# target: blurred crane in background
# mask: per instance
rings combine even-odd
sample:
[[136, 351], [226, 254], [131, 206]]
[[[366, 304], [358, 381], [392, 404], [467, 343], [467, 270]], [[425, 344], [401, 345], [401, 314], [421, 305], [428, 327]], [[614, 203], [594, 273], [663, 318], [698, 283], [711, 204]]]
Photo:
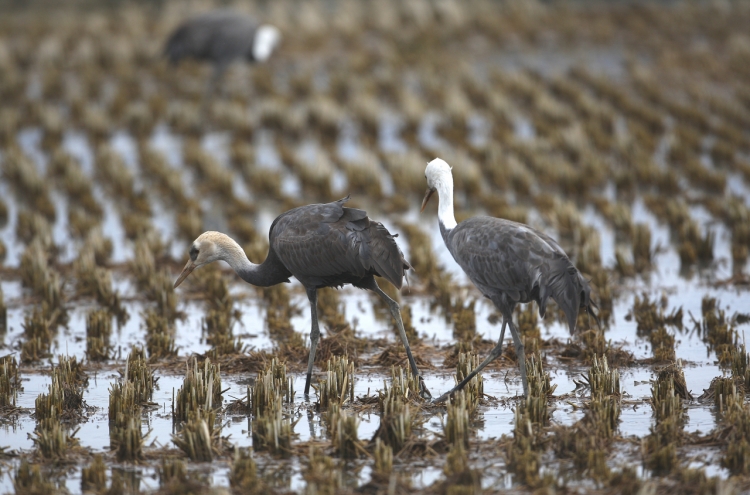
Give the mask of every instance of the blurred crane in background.
[[213, 65], [213, 72], [206, 89], [205, 104], [216, 90], [218, 84], [227, 68], [235, 61], [242, 60], [252, 63], [266, 61], [271, 55], [281, 39], [281, 33], [276, 27], [266, 24], [260, 24], [252, 17], [232, 9], [219, 9], [202, 13], [186, 20], [171, 34], [165, 45], [164, 54], [173, 65], [185, 59], [208, 61]]

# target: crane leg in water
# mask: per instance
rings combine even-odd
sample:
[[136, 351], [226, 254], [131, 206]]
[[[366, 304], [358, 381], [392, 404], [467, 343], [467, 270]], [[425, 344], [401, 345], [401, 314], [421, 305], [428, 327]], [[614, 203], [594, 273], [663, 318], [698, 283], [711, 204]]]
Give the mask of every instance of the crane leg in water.
[[307, 288], [307, 294], [311, 307], [311, 321], [312, 319], [310, 338], [310, 350], [308, 362], [308, 367], [304, 391], [306, 398], [309, 394], [312, 372], [314, 364], [316, 350], [320, 336], [320, 332], [317, 311], [317, 288]]
[[499, 341], [495, 348], [494, 347], [486, 359], [463, 380], [450, 390], [442, 395], [433, 402], [438, 403], [443, 402], [448, 399], [450, 395], [461, 389], [477, 374], [489, 364], [500, 356], [502, 352], [502, 346], [504, 338], [506, 325], [510, 328], [510, 330], [519, 363], [519, 367], [522, 380], [524, 395], [528, 397], [528, 381], [526, 371], [524, 346], [517, 329], [512, 321], [512, 310], [509, 312], [503, 312], [503, 324]]
[[486, 359], [472, 371], [459, 383], [450, 390], [433, 401], [435, 403], [441, 403], [445, 401], [454, 393], [459, 390], [460, 390], [484, 368], [489, 364], [500, 356], [502, 352], [502, 346], [504, 338], [507, 321], [508, 320], [504, 319], [498, 344], [494, 347]]
[[414, 376], [418, 377], [420, 388], [420, 394], [422, 398], [428, 400], [432, 398], [430, 393], [425, 384], [422, 376], [419, 372], [415, 361], [412, 354], [400, 312], [400, 307], [398, 303], [387, 295], [378, 285], [376, 281], [372, 278], [372, 282], [366, 287], [376, 293], [386, 302], [393, 317], [396, 322], [400, 337], [405, 348], [412, 372]]

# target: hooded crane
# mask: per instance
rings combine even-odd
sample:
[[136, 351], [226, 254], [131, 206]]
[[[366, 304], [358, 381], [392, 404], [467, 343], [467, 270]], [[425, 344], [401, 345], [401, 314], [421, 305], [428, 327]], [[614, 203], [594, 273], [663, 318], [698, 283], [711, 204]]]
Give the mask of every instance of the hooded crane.
[[225, 234], [211, 231], [201, 234], [193, 243], [189, 252], [189, 260], [174, 285], [175, 289], [197, 267], [219, 260], [227, 262], [242, 279], [255, 286], [266, 287], [289, 281], [289, 277], [295, 276], [305, 288], [311, 307], [311, 342], [304, 394], [308, 396], [316, 349], [320, 335], [317, 311], [317, 289], [325, 287], [338, 287], [348, 284], [375, 292], [386, 302], [397, 325], [413, 374], [419, 377], [422, 398], [432, 398], [418, 370], [410, 349], [400, 312], [399, 304], [384, 293], [373, 276], [381, 276], [400, 289], [405, 271], [411, 268], [390, 233], [381, 223], [370, 220], [365, 211], [344, 206], [348, 197], [335, 202], [302, 206], [283, 213], [274, 220], [269, 231], [269, 252], [264, 262], [258, 265], [251, 262], [237, 243]]
[[506, 326], [510, 328], [518, 358], [524, 393], [528, 397], [528, 383], [525, 365], [524, 345], [512, 320], [513, 311], [517, 303], [537, 302], [540, 316], [544, 317], [548, 298], [553, 298], [565, 314], [570, 332], [574, 332], [579, 308], [585, 308], [593, 316], [589, 285], [556, 241], [543, 233], [523, 224], [503, 219], [484, 216], [473, 217], [457, 224], [453, 208], [453, 179], [451, 169], [444, 160], [436, 158], [427, 165], [425, 172], [428, 187], [421, 206], [423, 212], [432, 194], [437, 191], [439, 200], [438, 214], [439, 228], [445, 244], [455, 260], [485, 297], [491, 300], [504, 318], [499, 341], [488, 357], [462, 381], [434, 402], [442, 402], [466, 384], [480, 371], [501, 354]]
[[239, 60], [245, 60], [249, 62], [263, 62], [268, 59], [279, 42], [281, 37], [280, 31], [276, 27], [266, 24], [259, 25], [251, 16], [229, 9], [217, 9], [200, 14], [185, 21], [171, 34], [164, 48], [164, 54], [173, 65], [184, 59], [189, 58], [212, 62], [214, 71], [207, 88], [207, 96], [211, 95], [223, 74], [232, 62]]

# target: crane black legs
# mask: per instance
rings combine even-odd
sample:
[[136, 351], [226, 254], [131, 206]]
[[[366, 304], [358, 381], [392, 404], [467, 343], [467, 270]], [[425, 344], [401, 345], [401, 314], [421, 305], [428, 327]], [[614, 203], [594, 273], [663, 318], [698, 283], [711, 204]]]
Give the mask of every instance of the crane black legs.
[[[420, 387], [420, 395], [427, 400], [431, 399], [431, 395], [429, 391], [425, 386], [423, 378], [419, 372], [415, 361], [412, 355], [400, 313], [400, 309], [399, 304], [383, 292], [373, 278], [372, 281], [362, 287], [376, 292], [386, 302], [397, 325], [401, 339], [405, 347], [412, 372], [415, 376], [419, 377]], [[313, 288], [307, 288], [307, 293], [311, 306], [311, 315], [312, 323], [310, 337], [310, 352], [308, 362], [308, 367], [305, 384], [304, 395], [308, 396], [309, 392], [316, 350], [320, 336], [320, 332], [317, 313], [317, 289]]]
[[376, 281], [373, 279], [368, 288], [378, 294], [387, 304], [393, 317], [396, 322], [403, 345], [404, 345], [411, 369], [413, 375], [419, 378], [420, 388], [420, 394], [422, 398], [428, 400], [432, 398], [430, 393], [425, 384], [422, 376], [419, 372], [415, 361], [413, 357], [400, 313], [400, 307], [398, 303], [392, 299], [378, 286]]
[[506, 324], [510, 329], [519, 363], [522, 380], [524, 395], [528, 397], [528, 384], [526, 372], [524, 346], [519, 334], [512, 321], [512, 311], [507, 315], [503, 315], [503, 323], [499, 340], [486, 359], [480, 364], [472, 372], [453, 388], [433, 401], [435, 403], [440, 403], [446, 401], [452, 394], [461, 389], [485, 367], [500, 356], [502, 352], [502, 347], [505, 334]]
[[310, 338], [311, 343], [308, 363], [308, 367], [304, 391], [305, 396], [309, 396], [309, 391], [316, 350], [320, 336], [320, 332], [317, 311], [317, 288], [306, 288], [307, 294], [311, 307], [311, 321], [312, 319]]
[[507, 321], [504, 319], [498, 344], [494, 347], [486, 359], [472, 371], [459, 383], [450, 390], [433, 401], [435, 403], [440, 403], [446, 401], [452, 394], [461, 389], [485, 367], [501, 355]]

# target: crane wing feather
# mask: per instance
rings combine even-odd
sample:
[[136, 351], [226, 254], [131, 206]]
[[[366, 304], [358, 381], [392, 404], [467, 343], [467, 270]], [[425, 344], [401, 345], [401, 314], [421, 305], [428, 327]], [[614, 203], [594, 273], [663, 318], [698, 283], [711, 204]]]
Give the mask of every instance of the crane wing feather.
[[200, 14], [187, 20], [176, 29], [166, 42], [164, 50], [165, 54], [172, 63], [178, 62], [184, 58], [211, 60], [217, 63], [225, 63], [238, 58], [245, 57], [251, 54], [254, 35], [258, 25], [256, 21], [250, 17], [229, 9], [217, 9]]
[[353, 283], [372, 274], [384, 277], [397, 287], [401, 286], [405, 268], [409, 267], [393, 238], [382, 224], [370, 220], [364, 210], [343, 207], [348, 197], [336, 202], [303, 206], [290, 211], [278, 217], [272, 226], [269, 236], [271, 246], [284, 264], [301, 282], [319, 286]]
[[554, 272], [558, 262], [568, 259], [563, 250], [554, 240], [542, 233], [525, 225], [510, 221], [491, 217], [475, 217], [462, 222], [450, 232], [449, 248], [454, 257], [474, 283], [481, 287], [503, 292], [515, 301], [528, 300], [535, 286], [539, 287], [549, 273]]
[[488, 296], [501, 295], [514, 303], [536, 300], [539, 305], [540, 316], [544, 316], [548, 298], [552, 297], [565, 314], [570, 331], [574, 331], [578, 310], [581, 306], [590, 307], [590, 287], [558, 244], [548, 236], [528, 226], [507, 220], [490, 217], [475, 217], [461, 223], [446, 235], [446, 244], [456, 260], [475, 284]]

